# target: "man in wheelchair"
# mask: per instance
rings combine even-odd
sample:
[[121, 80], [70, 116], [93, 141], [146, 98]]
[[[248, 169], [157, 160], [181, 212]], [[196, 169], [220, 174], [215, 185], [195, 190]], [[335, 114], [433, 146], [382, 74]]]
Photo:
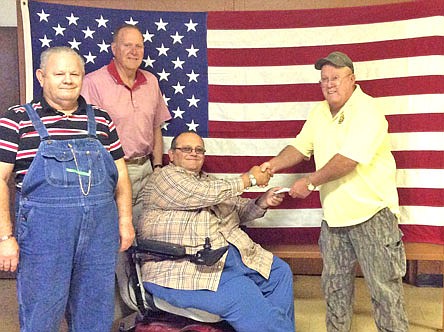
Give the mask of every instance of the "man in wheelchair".
[[286, 263], [252, 241], [246, 233], [241, 229], [240, 225], [263, 216], [269, 207], [276, 206], [282, 202], [284, 194], [274, 194], [278, 187], [269, 190], [256, 199], [241, 198], [240, 194], [247, 188], [256, 185], [267, 185], [270, 175], [261, 172], [258, 166], [251, 168], [249, 172], [237, 177], [218, 179], [201, 171], [205, 157], [205, 146], [202, 138], [194, 132], [184, 132], [173, 139], [169, 152], [170, 164], [152, 174], [143, 194], [144, 206], [144, 214], [138, 230], [138, 241], [142, 242], [147, 239], [171, 243], [185, 247], [186, 254], [195, 257], [205, 255], [204, 247], [218, 250], [222, 256], [207, 264], [197, 264], [188, 258], [178, 259], [152, 259], [144, 261], [142, 265], [143, 285], [148, 292], [174, 306], [181, 308], [195, 308], [217, 315], [230, 324], [236, 331], [249, 332], [283, 331], [288, 332], [295, 331], [292, 272]]

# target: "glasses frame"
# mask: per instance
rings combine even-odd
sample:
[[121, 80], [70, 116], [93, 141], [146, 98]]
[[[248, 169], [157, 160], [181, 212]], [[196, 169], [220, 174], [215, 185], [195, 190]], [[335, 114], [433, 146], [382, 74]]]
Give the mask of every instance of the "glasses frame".
[[329, 82], [330, 84], [331, 82], [332, 86], [338, 86], [342, 83], [344, 79], [354, 74], [352, 73], [350, 73], [342, 77], [338, 75], [333, 77], [332, 79], [327, 78], [319, 80], [318, 84], [319, 83], [322, 87], [328, 86]]
[[202, 147], [196, 147], [194, 148], [187, 146], [183, 147], [174, 147], [174, 150], [178, 150], [182, 152], [183, 153], [189, 154], [193, 152], [193, 151], [198, 155], [205, 155], [206, 150]]

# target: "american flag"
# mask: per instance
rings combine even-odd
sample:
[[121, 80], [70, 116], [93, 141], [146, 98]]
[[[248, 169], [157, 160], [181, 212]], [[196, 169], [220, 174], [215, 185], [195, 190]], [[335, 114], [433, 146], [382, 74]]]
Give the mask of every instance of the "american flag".
[[[354, 60], [356, 77], [363, 90], [374, 97], [386, 113], [397, 167], [397, 179], [401, 210], [401, 221], [406, 241], [444, 244], [444, 40], [444, 1], [428, 0], [386, 5], [327, 9], [280, 11], [206, 12], [166, 12], [123, 10], [52, 4], [35, 1], [22, 2], [23, 27], [25, 44], [27, 101], [39, 92], [39, 85], [33, 78], [42, 51], [51, 46], [64, 45], [74, 48], [84, 57], [88, 73], [108, 63], [112, 56], [110, 48], [113, 30], [124, 22], [139, 26], [145, 41], [145, 57], [141, 67], [156, 75], [173, 119], [163, 127], [166, 149], [173, 135], [184, 130], [193, 130], [204, 137], [207, 151], [206, 171], [222, 177], [241, 173], [277, 154], [300, 130], [308, 113], [315, 103], [323, 99], [318, 83], [319, 73], [313, 65], [316, 60], [335, 50], [344, 51]], [[287, 198], [282, 205], [269, 211], [266, 216], [249, 225], [249, 232], [255, 239], [264, 243], [316, 242], [322, 214], [318, 195], [316, 191], [305, 200]], [[290, 186], [296, 178], [314, 170], [314, 163], [310, 162], [276, 175], [269, 185]], [[246, 192], [245, 197], [255, 197], [256, 193]]]

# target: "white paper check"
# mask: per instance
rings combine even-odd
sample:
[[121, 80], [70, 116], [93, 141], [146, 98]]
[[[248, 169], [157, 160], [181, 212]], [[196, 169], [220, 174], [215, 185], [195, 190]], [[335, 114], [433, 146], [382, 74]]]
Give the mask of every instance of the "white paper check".
[[274, 192], [274, 194], [276, 194], [285, 193], [290, 191], [290, 188], [285, 187], [283, 188], [282, 188]]

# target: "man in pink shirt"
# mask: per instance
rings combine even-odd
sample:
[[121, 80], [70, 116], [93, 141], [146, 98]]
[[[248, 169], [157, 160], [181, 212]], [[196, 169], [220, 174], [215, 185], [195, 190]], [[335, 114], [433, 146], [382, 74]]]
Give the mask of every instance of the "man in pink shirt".
[[154, 169], [162, 167], [163, 143], [161, 125], [171, 117], [161, 93], [157, 79], [153, 74], [139, 68], [144, 56], [144, 40], [141, 32], [136, 26], [125, 24], [116, 29], [111, 47], [114, 57], [109, 64], [85, 76], [81, 93], [88, 103], [94, 104], [108, 111], [116, 126], [125, 155], [125, 159], [132, 185], [133, 197], [133, 222], [137, 233], [137, 224], [142, 211], [141, 192], [148, 180], [148, 176]]

